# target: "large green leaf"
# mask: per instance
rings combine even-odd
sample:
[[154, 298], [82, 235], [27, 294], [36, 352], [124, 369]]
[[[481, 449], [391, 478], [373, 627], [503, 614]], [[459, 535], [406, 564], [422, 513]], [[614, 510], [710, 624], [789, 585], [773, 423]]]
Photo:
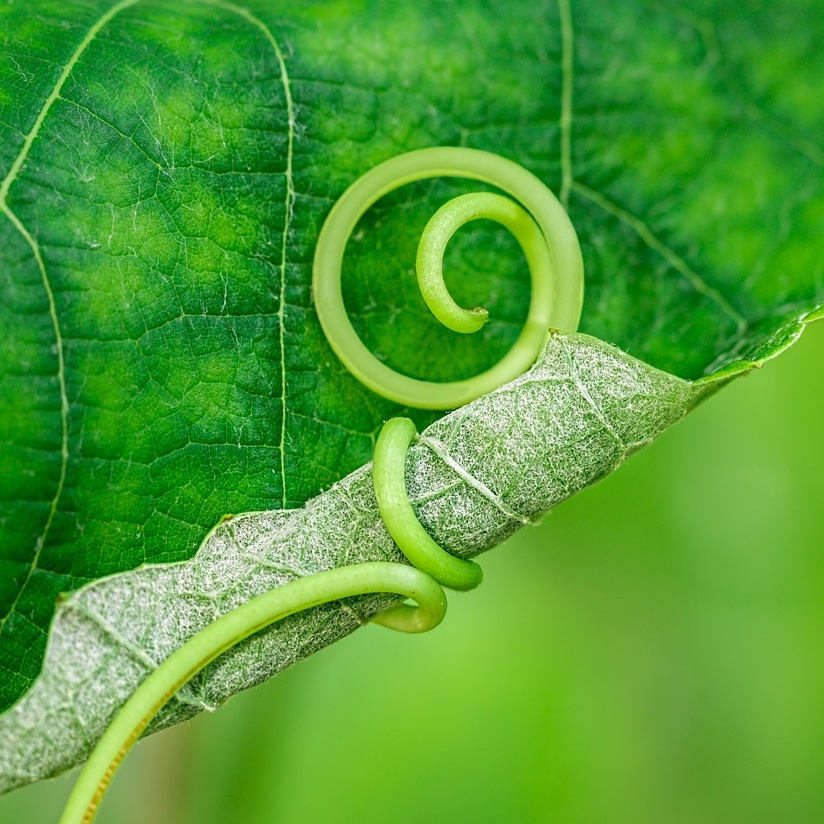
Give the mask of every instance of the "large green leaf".
[[[638, 6], [631, 2], [402, 4], [321, 3], [300, 8], [261, 0], [242, 9], [227, 3], [38, 3], [0, 7], [0, 257], [0, 706], [11, 707], [40, 673], [58, 593], [141, 564], [188, 559], [223, 513], [297, 507], [368, 460], [376, 430], [397, 409], [360, 386], [331, 355], [312, 310], [310, 271], [314, 240], [331, 203], [356, 176], [398, 152], [434, 145], [465, 145], [497, 152], [526, 165], [561, 195], [579, 232], [588, 271], [583, 329], [680, 378], [735, 374], [781, 350], [824, 301], [824, 274], [817, 231], [824, 217], [822, 170], [824, 11], [803, 2]], [[407, 187], [369, 212], [347, 255], [346, 296], [356, 327], [376, 352], [412, 375], [463, 377], [494, 361], [513, 340], [526, 308], [529, 289], [511, 240], [493, 227], [468, 228], [449, 253], [449, 281], [460, 300], [487, 305], [494, 319], [477, 340], [455, 341], [428, 317], [408, 273], [421, 227], [436, 207], [462, 184], [442, 182]], [[678, 405], [664, 392], [652, 393], [648, 404], [673, 414], [650, 414], [646, 404], [628, 408], [631, 445], [640, 445], [706, 394], [712, 383], [681, 388]], [[588, 483], [618, 463], [609, 454], [598, 459], [569, 429], [555, 440], [569, 445], [551, 464], [559, 478], [580, 460]], [[575, 391], [602, 384], [614, 352]], [[494, 542], [490, 532], [468, 553]], [[590, 433], [613, 424], [590, 420]]]

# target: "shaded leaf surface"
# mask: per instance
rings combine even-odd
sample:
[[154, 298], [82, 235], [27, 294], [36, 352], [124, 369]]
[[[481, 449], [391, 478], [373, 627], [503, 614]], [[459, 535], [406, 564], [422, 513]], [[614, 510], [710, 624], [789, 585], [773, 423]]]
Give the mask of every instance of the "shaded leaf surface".
[[[822, 9], [812, 2], [638, 5], [634, 3], [486, 3], [391, 5], [251, 3], [39, 2], [0, 8], [0, 610], [0, 706], [11, 707], [38, 675], [58, 593], [141, 564], [188, 559], [223, 513], [297, 507], [369, 459], [377, 427], [398, 409], [365, 390], [341, 368], [323, 339], [311, 304], [310, 271], [314, 240], [330, 204], [357, 175], [398, 152], [439, 144], [467, 145], [510, 156], [543, 178], [566, 202], [583, 244], [588, 292], [581, 328], [682, 379], [738, 371], [779, 351], [801, 331], [800, 320], [824, 301], [824, 277], [818, 235], [824, 212], [820, 135], [824, 132]], [[478, 340], [455, 341], [429, 318], [409, 276], [419, 231], [436, 207], [462, 184], [436, 182], [406, 188], [369, 212], [347, 253], [346, 297], [357, 328], [375, 351], [405, 372], [438, 378], [463, 377], [491, 364], [513, 340], [528, 302], [528, 282], [508, 237], [486, 225], [469, 229], [457, 239], [448, 257], [449, 282], [460, 301], [487, 305], [493, 318]]]

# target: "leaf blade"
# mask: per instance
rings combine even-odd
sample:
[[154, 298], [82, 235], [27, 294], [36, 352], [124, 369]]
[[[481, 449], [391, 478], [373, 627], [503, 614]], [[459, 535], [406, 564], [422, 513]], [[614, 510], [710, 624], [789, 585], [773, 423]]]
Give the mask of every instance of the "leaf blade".
[[[282, 9], [262, 0], [247, 10], [221, 3], [186, 7], [148, 0], [129, 7], [100, 30], [66, 73], [77, 46], [112, 8], [101, 3], [53, 4], [39, 0], [37, 19], [2, 10], [14, 39], [0, 70], [0, 159], [11, 169], [54, 84], [65, 78], [39, 131], [4, 198], [59, 277], [53, 314], [67, 327], [69, 427], [65, 493], [55, 497], [66, 450], [53, 416], [62, 403], [49, 330], [50, 311], [25, 234], [2, 221], [2, 363], [16, 359], [30, 317], [36, 318], [25, 387], [9, 370], [0, 374], [4, 492], [0, 542], [3, 558], [0, 612], [15, 607], [0, 639], [1, 705], [10, 706], [36, 677], [57, 593], [146, 561], [176, 561], [189, 556], [223, 513], [300, 504], [368, 459], [377, 427], [396, 408], [360, 388], [333, 359], [316, 325], [308, 283], [313, 238], [331, 201], [362, 171], [400, 151], [441, 143], [498, 151], [524, 163], [568, 199], [588, 263], [588, 294], [583, 328], [679, 375], [719, 381], [777, 353], [800, 334], [802, 318], [822, 304], [824, 278], [816, 241], [823, 199], [818, 144], [824, 110], [815, 72], [822, 12], [791, 1], [766, 14], [748, 5], [638, 8], [635, 3], [475, 4], [372, 10], [349, 6]], [[456, 291], [495, 310], [482, 342], [453, 345], [420, 311], [420, 300], [398, 276], [414, 257], [415, 226], [451, 188], [440, 184], [402, 194], [369, 214], [347, 257], [353, 275], [345, 289], [355, 324], [373, 348], [403, 368], [440, 377], [485, 364], [512, 341], [527, 298], [517, 259], [508, 256], [505, 237], [490, 229], [459, 238], [449, 263]], [[41, 568], [30, 560], [54, 500], [59, 500]], [[28, 414], [45, 441], [30, 449]], [[762, 175], [763, 192], [747, 177], [745, 159]], [[18, 481], [33, 469], [36, 490]]]

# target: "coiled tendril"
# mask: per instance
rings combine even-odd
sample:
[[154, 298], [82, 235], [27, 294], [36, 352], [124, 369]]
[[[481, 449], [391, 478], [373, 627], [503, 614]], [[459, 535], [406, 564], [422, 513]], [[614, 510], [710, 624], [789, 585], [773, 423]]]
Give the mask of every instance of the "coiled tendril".
[[[576, 329], [582, 302], [583, 266], [575, 232], [559, 202], [538, 179], [513, 162], [481, 151], [443, 147], [404, 154], [374, 168], [350, 187], [331, 211], [317, 243], [314, 272], [314, 290], [318, 316], [334, 350], [352, 372], [372, 390], [408, 406], [441, 409], [458, 406], [521, 374], [535, 359], [551, 326], [568, 332]], [[491, 183], [519, 198], [531, 213], [501, 195], [486, 192], [457, 197], [436, 212], [424, 231], [418, 251], [418, 278], [426, 302], [441, 321], [456, 332], [474, 332], [486, 322], [485, 309], [464, 310], [453, 301], [442, 279], [443, 251], [454, 232], [467, 221], [486, 216], [507, 226], [521, 245], [530, 268], [533, 290], [526, 325], [509, 353], [491, 369], [469, 380], [435, 384], [402, 376], [380, 362], [363, 345], [345, 314], [340, 285], [340, 270], [346, 242], [360, 217], [376, 200], [404, 183], [436, 176], [462, 176]], [[479, 585], [483, 575], [477, 563], [452, 556], [441, 548], [422, 527], [407, 496], [405, 478], [406, 453], [416, 434], [413, 422], [406, 418], [393, 418], [385, 424], [375, 445], [372, 483], [383, 523], [412, 566], [388, 562], [366, 562], [320, 572], [271, 590], [226, 613], [183, 644], [146, 678], [114, 718], [81, 772], [62, 815], [60, 824], [90, 824], [118, 766], [153, 718], [181, 687], [221, 654], [253, 634], [290, 615], [331, 601], [373, 593], [394, 593], [417, 602], [394, 606], [372, 620], [403, 632], [425, 632], [443, 621], [447, 604], [442, 586], [465, 591]]]
[[[436, 147], [403, 154], [374, 167], [351, 185], [333, 207], [320, 233], [315, 251], [313, 285], [316, 310], [325, 334], [338, 357], [359, 380], [375, 392], [406, 406], [430, 409], [453, 409], [493, 390], [524, 372], [535, 362], [550, 327], [571, 333], [577, 329], [583, 301], [583, 263], [577, 236], [567, 214], [552, 192], [535, 176], [516, 163], [487, 152], [465, 148]], [[486, 309], [465, 310], [454, 302], [444, 282], [441, 262], [450, 237], [466, 222], [484, 217], [498, 222], [510, 230], [522, 249], [530, 270], [532, 292], [527, 320], [515, 344], [495, 366], [471, 379], [449, 382], [429, 382], [402, 375], [378, 360], [360, 340], [345, 311], [341, 288], [341, 269], [346, 244], [359, 219], [377, 200], [404, 184], [435, 177], [464, 177], [494, 185], [520, 202], [487, 191], [464, 195], [449, 201], [432, 216], [421, 237], [417, 257], [418, 282], [423, 296], [432, 313], [445, 325], [456, 332], [469, 333], [479, 330], [487, 320]]]

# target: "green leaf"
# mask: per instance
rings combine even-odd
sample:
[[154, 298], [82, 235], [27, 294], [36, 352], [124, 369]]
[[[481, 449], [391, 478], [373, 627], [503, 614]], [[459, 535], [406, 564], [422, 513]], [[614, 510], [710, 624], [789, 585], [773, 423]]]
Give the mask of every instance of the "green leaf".
[[[617, 345], [649, 366], [577, 337], [569, 350], [604, 353], [584, 378], [571, 368], [561, 382], [581, 404], [609, 376], [626, 408], [614, 410], [632, 437], [609, 440], [615, 421], [597, 403], [584, 430], [550, 410], [518, 418], [509, 438], [540, 425], [553, 444], [566, 444], [531, 480], [530, 517], [615, 467], [624, 450], [646, 442], [727, 378], [762, 362], [792, 342], [824, 302], [819, 230], [824, 217], [822, 52], [824, 10], [804, 2], [665, 5], [648, 8], [630, 2], [413, 4], [319, 4], [299, 9], [262, 0], [243, 9], [227, 3], [36, 3], [0, 7], [0, 479], [0, 707], [13, 706], [40, 674], [58, 594], [139, 565], [186, 560], [225, 513], [298, 507], [369, 460], [376, 429], [398, 409], [364, 389], [341, 368], [323, 338], [312, 307], [310, 283], [314, 238], [333, 200], [360, 174], [396, 153], [433, 145], [465, 145], [497, 152], [524, 164], [560, 194], [581, 237], [588, 277], [582, 330]], [[436, 207], [462, 184], [441, 182], [408, 187], [372, 209], [347, 253], [346, 299], [356, 327], [373, 350], [407, 373], [439, 379], [465, 377], [494, 362], [514, 339], [528, 302], [528, 285], [511, 240], [494, 227], [467, 228], [448, 255], [450, 285], [460, 302], [487, 305], [493, 318], [476, 340], [455, 341], [429, 318], [408, 274], [420, 230]], [[6, 740], [5, 786], [58, 770], [82, 756], [109, 711], [156, 658], [137, 645], [129, 677], [96, 681], [98, 717], [64, 719], [75, 739], [54, 755], [24, 759], [25, 736]], [[508, 449], [493, 438], [494, 427], [473, 441], [484, 459], [473, 469], [509, 508], [519, 486], [504, 471]], [[444, 544], [468, 555], [490, 546], [515, 525], [486, 529], [462, 522]], [[291, 649], [304, 654], [347, 628], [313, 634], [309, 624], [297, 630]], [[213, 703], [269, 672], [243, 674], [191, 706]], [[368, 555], [329, 554], [288, 570], [296, 575]], [[29, 723], [19, 704], [0, 720], [0, 736]], [[262, 516], [278, 524], [305, 522], [321, 503], [289, 515]], [[306, 536], [333, 537], [332, 524], [305, 524]], [[562, 494], [540, 497], [554, 478], [566, 478]], [[449, 522], [447, 507], [427, 524], [436, 532]], [[627, 374], [652, 382], [649, 393], [639, 393]], [[97, 624], [117, 626], [112, 603]], [[94, 586], [67, 603], [76, 605], [99, 590]]]

